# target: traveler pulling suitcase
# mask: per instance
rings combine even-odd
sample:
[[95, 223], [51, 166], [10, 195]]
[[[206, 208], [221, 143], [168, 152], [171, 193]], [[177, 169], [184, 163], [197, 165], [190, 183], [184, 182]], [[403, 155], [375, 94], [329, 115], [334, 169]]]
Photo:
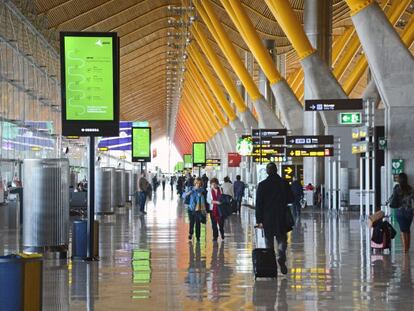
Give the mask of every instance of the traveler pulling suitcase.
[[274, 249], [267, 248], [266, 245], [264, 233], [264, 228], [255, 228], [255, 232], [256, 246], [252, 253], [253, 264], [253, 268], [255, 276], [255, 279], [259, 277], [273, 278], [277, 278], [277, 272], [278, 274], [277, 268], [276, 257]]

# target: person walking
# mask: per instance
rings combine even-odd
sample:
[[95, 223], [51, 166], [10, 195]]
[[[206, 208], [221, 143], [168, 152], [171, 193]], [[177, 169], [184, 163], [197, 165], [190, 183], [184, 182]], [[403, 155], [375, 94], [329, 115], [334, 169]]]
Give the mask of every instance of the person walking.
[[205, 173], [204, 173], [202, 177], [203, 185], [203, 186], [206, 190], [208, 187], [208, 185], [209, 179]]
[[244, 196], [245, 188], [245, 184], [242, 180], [241, 182], [241, 176], [239, 175], [236, 176], [236, 181], [235, 181], [233, 186], [234, 194], [237, 205], [237, 213], [240, 213], [242, 200]]
[[267, 248], [274, 249], [274, 238], [275, 236], [278, 244], [278, 261], [282, 274], [287, 274], [288, 270], [286, 264], [287, 234], [293, 225], [291, 219], [288, 221], [289, 216], [292, 217], [287, 203], [292, 203], [293, 197], [290, 187], [287, 182], [280, 177], [277, 173], [277, 167], [275, 163], [272, 162], [267, 165], [266, 170], [268, 176], [266, 179], [259, 183], [256, 194], [256, 226], [264, 229]]
[[166, 179], [165, 175], [162, 175], [161, 179], [162, 189], [163, 189], [163, 193], [165, 193]]
[[410, 248], [410, 228], [413, 220], [414, 212], [414, 192], [412, 187], [408, 183], [408, 176], [404, 173], [398, 174], [398, 184], [394, 187], [392, 196], [390, 202], [390, 207], [397, 209], [396, 214], [397, 221], [400, 227], [403, 249], [404, 253], [408, 253]]
[[221, 238], [223, 241], [225, 237], [224, 235], [224, 231], [225, 217], [221, 213], [218, 207], [222, 204], [221, 201], [222, 192], [219, 187], [219, 183], [217, 178], [212, 178], [210, 181], [210, 186], [211, 186], [207, 195], [207, 202], [210, 206], [210, 214], [212, 226], [213, 234], [213, 241], [217, 241], [219, 233], [220, 232]]
[[231, 197], [232, 199], [234, 198], [234, 194], [233, 185], [231, 182], [230, 178], [227, 175], [224, 179], [224, 182], [222, 186], [222, 193], [223, 195], [227, 195]]
[[206, 203], [205, 198], [203, 194], [204, 190], [203, 186], [203, 182], [201, 178], [196, 178], [194, 183], [194, 187], [191, 187], [184, 195], [185, 197], [189, 197], [189, 203], [187, 207], [190, 222], [189, 229], [189, 235], [188, 237], [191, 242], [194, 232], [194, 225], [195, 227], [195, 233], [197, 241], [200, 241], [201, 223], [206, 223]]
[[171, 189], [171, 194], [173, 194], [174, 190], [174, 185], [176, 180], [176, 176], [175, 175], [171, 175], [169, 181]]
[[150, 183], [148, 181], [145, 176], [145, 172], [144, 171], [141, 175], [141, 177], [138, 182], [139, 196], [139, 203], [140, 211], [142, 214], [146, 214], [145, 207], [146, 202], [147, 198], [147, 193], [150, 187]]
[[293, 180], [291, 185], [291, 189], [293, 193], [294, 198], [293, 205], [294, 214], [296, 218], [299, 218], [301, 214], [301, 201], [303, 200], [304, 194], [303, 188], [299, 180], [295, 177], [293, 177]]

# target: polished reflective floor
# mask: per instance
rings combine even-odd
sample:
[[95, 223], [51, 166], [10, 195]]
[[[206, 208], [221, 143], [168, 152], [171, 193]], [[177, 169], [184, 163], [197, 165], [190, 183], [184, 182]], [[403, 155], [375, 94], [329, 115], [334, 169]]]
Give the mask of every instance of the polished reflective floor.
[[[348, 213], [340, 215], [309, 210], [304, 212], [295, 229], [289, 236], [288, 262], [290, 270], [287, 276], [280, 275], [278, 280], [262, 279], [255, 281], [252, 272], [251, 255], [253, 239], [254, 212], [246, 208], [238, 215], [231, 216], [226, 223], [226, 240], [213, 243], [210, 222], [203, 229], [200, 243], [188, 241], [188, 221], [184, 209], [170, 193], [159, 192], [154, 201], [149, 203], [147, 216], [139, 216], [133, 208], [118, 209], [115, 216], [100, 218], [100, 261], [91, 263], [76, 261], [46, 261], [44, 276], [44, 310], [413, 310], [414, 294], [413, 276], [414, 266], [414, 253], [409, 257], [402, 254], [399, 236], [394, 240], [392, 252], [386, 255], [372, 255], [369, 246], [369, 232], [356, 214]], [[0, 240], [0, 254], [15, 252], [19, 244], [19, 236], [14, 229], [5, 229], [3, 222]]]

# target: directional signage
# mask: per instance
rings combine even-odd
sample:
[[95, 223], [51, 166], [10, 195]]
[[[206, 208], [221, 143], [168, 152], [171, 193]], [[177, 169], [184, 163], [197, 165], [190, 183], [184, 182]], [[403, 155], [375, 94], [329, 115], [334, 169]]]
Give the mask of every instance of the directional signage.
[[320, 100], [305, 100], [305, 111], [325, 111], [348, 110], [359, 110], [363, 109], [363, 99], [340, 99], [324, 100]]
[[371, 144], [367, 141], [362, 141], [360, 142], [352, 143], [352, 154], [366, 153], [367, 152], [371, 151]]
[[304, 174], [303, 165], [298, 165], [296, 166], [297, 170], [297, 176], [303, 187], [304, 183]]
[[282, 165], [282, 172], [283, 176], [282, 177], [287, 181], [292, 183], [293, 177], [295, 177], [297, 172], [296, 171], [296, 166], [294, 165]]
[[333, 148], [327, 148], [317, 147], [315, 148], [286, 148], [286, 155], [290, 157], [330, 157], [334, 155], [334, 151]]
[[334, 136], [330, 135], [326, 135], [324, 136], [318, 135], [320, 136], [286, 136], [286, 144], [289, 145], [330, 145], [334, 144]]
[[288, 133], [286, 129], [253, 129], [252, 131], [253, 149], [252, 154], [254, 163], [280, 162], [285, 160], [285, 148], [281, 147], [285, 144], [285, 140], [284, 136]]
[[219, 167], [221, 164], [221, 159], [207, 159], [206, 162], [206, 167]]
[[403, 173], [404, 171], [404, 160], [402, 159], [392, 159], [392, 173], [393, 175], [397, 175]]
[[338, 116], [338, 120], [339, 124], [344, 125], [350, 125], [361, 124], [362, 122], [362, 116], [360, 112], [351, 112], [349, 113], [339, 113]]
[[371, 132], [372, 132], [368, 126], [360, 126], [362, 127], [357, 127], [352, 129], [352, 138], [356, 140], [358, 140], [362, 138], [365, 138], [371, 136]]

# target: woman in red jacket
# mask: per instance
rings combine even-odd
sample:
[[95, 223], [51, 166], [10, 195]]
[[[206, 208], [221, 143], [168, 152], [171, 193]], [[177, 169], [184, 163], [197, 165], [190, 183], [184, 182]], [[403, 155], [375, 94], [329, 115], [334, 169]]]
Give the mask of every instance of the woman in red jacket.
[[210, 213], [213, 232], [213, 241], [217, 241], [218, 237], [218, 231], [220, 231], [221, 238], [223, 241], [225, 237], [224, 234], [224, 224], [225, 218], [220, 215], [219, 207], [222, 193], [220, 188], [219, 183], [217, 178], [212, 178], [210, 181], [211, 188], [210, 189], [207, 196], [207, 201], [210, 205], [211, 213]]

